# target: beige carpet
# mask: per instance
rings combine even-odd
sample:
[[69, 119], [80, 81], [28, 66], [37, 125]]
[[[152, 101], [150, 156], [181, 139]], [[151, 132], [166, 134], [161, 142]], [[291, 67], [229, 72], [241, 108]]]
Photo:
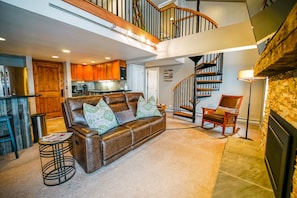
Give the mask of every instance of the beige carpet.
[[6, 198], [11, 197], [61, 197], [65, 198], [70, 197], [97, 197], [112, 198], [116, 197], [143, 198], [149, 197], [159, 198], [192, 198], [207, 198], [211, 197], [215, 184], [225, 143], [227, 139], [219, 139], [220, 133], [218, 132], [204, 130], [191, 123], [176, 119], [167, 119], [167, 130], [163, 133], [150, 141], [107, 166], [100, 169], [90, 174], [86, 174], [76, 163], [76, 174], [67, 182], [58, 186], [52, 187], [45, 186], [42, 181], [41, 166], [39, 157], [38, 144], [34, 144], [33, 147], [19, 151], [20, 158], [16, 160], [13, 153], [0, 157], [0, 197]]

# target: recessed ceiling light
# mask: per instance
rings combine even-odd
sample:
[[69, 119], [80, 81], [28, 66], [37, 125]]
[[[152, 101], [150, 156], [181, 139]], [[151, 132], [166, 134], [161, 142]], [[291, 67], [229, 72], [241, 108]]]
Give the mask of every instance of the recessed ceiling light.
[[95, 61], [91, 61], [91, 63], [95, 63]]
[[110, 60], [112, 58], [108, 57], [105, 57], [106, 60]]
[[52, 58], [56, 58], [55, 59], [59, 58], [59, 56], [52, 56]]
[[70, 53], [72, 51], [65, 49], [61, 50], [65, 53]]
[[82, 63], [83, 65], [87, 65], [87, 63]]
[[0, 37], [0, 41], [6, 41], [6, 39], [2, 37]]
[[146, 40], [145, 37], [141, 36], [143, 37], [140, 37], [140, 41], [143, 42], [147, 41]]
[[128, 29], [127, 34], [128, 36], [132, 36], [132, 32], [129, 30]]

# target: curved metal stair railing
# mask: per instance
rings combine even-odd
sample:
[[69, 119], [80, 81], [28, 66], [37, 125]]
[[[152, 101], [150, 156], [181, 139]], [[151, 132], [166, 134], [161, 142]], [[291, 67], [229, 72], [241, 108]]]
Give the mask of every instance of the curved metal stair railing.
[[178, 83], [173, 89], [174, 94], [173, 103], [173, 115], [180, 116], [192, 119], [192, 122], [195, 122], [196, 114], [196, 105], [201, 99], [206, 97], [210, 97], [213, 91], [218, 91], [222, 82], [223, 60], [223, 56], [222, 52], [217, 54], [210, 54], [202, 56], [194, 57], [190, 57], [195, 63], [194, 75], [193, 73]]
[[216, 22], [206, 15], [200, 12], [191, 9], [179, 7], [174, 4], [169, 4], [169, 5], [161, 9], [161, 13], [162, 25], [161, 29], [162, 31], [160, 37], [161, 40], [167, 40], [175, 38], [182, 37], [193, 34], [217, 28], [218, 26]]
[[217, 28], [218, 26], [216, 22], [204, 14], [194, 10], [179, 7], [172, 3], [160, 9], [150, 0], [111, 0], [107, 1], [97, 0], [62, 0], [99, 17], [119, 27], [138, 35], [143, 35], [144, 32], [150, 34], [153, 43], [157, 43], [161, 41], [180, 37]]

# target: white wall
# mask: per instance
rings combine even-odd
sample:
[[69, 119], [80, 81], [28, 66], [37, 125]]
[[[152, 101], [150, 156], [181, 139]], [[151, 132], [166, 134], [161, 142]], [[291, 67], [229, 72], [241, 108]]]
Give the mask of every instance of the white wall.
[[[173, 100], [173, 89], [176, 84], [188, 76], [194, 73], [194, 62], [189, 59], [190, 58], [185, 58], [185, 62], [184, 64], [164, 66], [160, 67], [159, 74], [159, 103], [168, 105], [167, 106], [167, 108], [172, 110]], [[164, 81], [163, 74], [164, 70], [169, 70], [167, 69], [172, 69], [173, 71], [173, 77], [172, 82]]]
[[[202, 1], [200, 4], [200, 12], [207, 15], [208, 16], [218, 23], [219, 27], [230, 25], [237, 23], [243, 22], [247, 20], [249, 20], [249, 16], [247, 8], [245, 2], [235, 2], [237, 3], [231, 2], [208, 2]], [[186, 1], [185, 7], [195, 10], [196, 10], [196, 5], [197, 5], [196, 1]]]
[[[257, 61], [259, 55], [257, 49], [253, 49], [249, 50], [229, 52], [224, 53], [223, 78], [223, 82], [220, 86], [220, 90], [213, 93], [212, 97], [208, 98], [203, 98], [197, 106], [197, 112], [200, 113], [202, 112], [201, 107], [216, 107], [222, 94], [243, 95], [244, 99], [241, 109], [240, 113], [239, 118], [246, 119], [247, 115], [248, 100], [249, 92], [249, 83], [244, 82], [237, 80], [238, 71], [245, 69], [251, 69]], [[194, 63], [190, 59], [186, 59], [185, 64], [178, 65], [172, 66], [168, 66], [160, 67], [160, 88], [159, 86], [160, 94], [160, 103], [167, 104], [168, 110], [172, 110], [173, 98], [173, 94], [172, 90], [177, 83], [194, 72]], [[253, 121], [260, 122], [262, 119], [262, 113], [264, 96], [265, 88], [265, 81], [261, 80], [262, 81], [254, 81], [252, 88], [252, 94], [250, 112], [250, 120]], [[162, 76], [162, 72], [166, 69], [173, 69], [173, 82], [164, 82]]]
[[141, 92], [145, 93], [145, 68], [143, 65], [129, 64], [127, 66], [127, 79], [128, 89], [129, 89], [135, 92]]

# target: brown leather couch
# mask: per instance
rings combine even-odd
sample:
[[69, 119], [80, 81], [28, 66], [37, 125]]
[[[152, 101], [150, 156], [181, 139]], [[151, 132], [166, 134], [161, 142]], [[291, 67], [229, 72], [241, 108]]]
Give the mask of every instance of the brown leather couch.
[[95, 106], [102, 97], [105, 101], [114, 112], [122, 112], [130, 109], [134, 114], [136, 116], [138, 98], [144, 94], [137, 92], [129, 92], [127, 93], [119, 93], [68, 98], [62, 104], [63, 115], [67, 129], [67, 131], [74, 133], [73, 138], [73, 155], [76, 160], [87, 173], [93, 172], [102, 166], [110, 163], [132, 150], [136, 148], [152, 138], [166, 130], [166, 116], [165, 111], [161, 112], [162, 117], [150, 117], [138, 119], [118, 126], [99, 136], [98, 132], [89, 128], [83, 114], [83, 103], [87, 103]]

